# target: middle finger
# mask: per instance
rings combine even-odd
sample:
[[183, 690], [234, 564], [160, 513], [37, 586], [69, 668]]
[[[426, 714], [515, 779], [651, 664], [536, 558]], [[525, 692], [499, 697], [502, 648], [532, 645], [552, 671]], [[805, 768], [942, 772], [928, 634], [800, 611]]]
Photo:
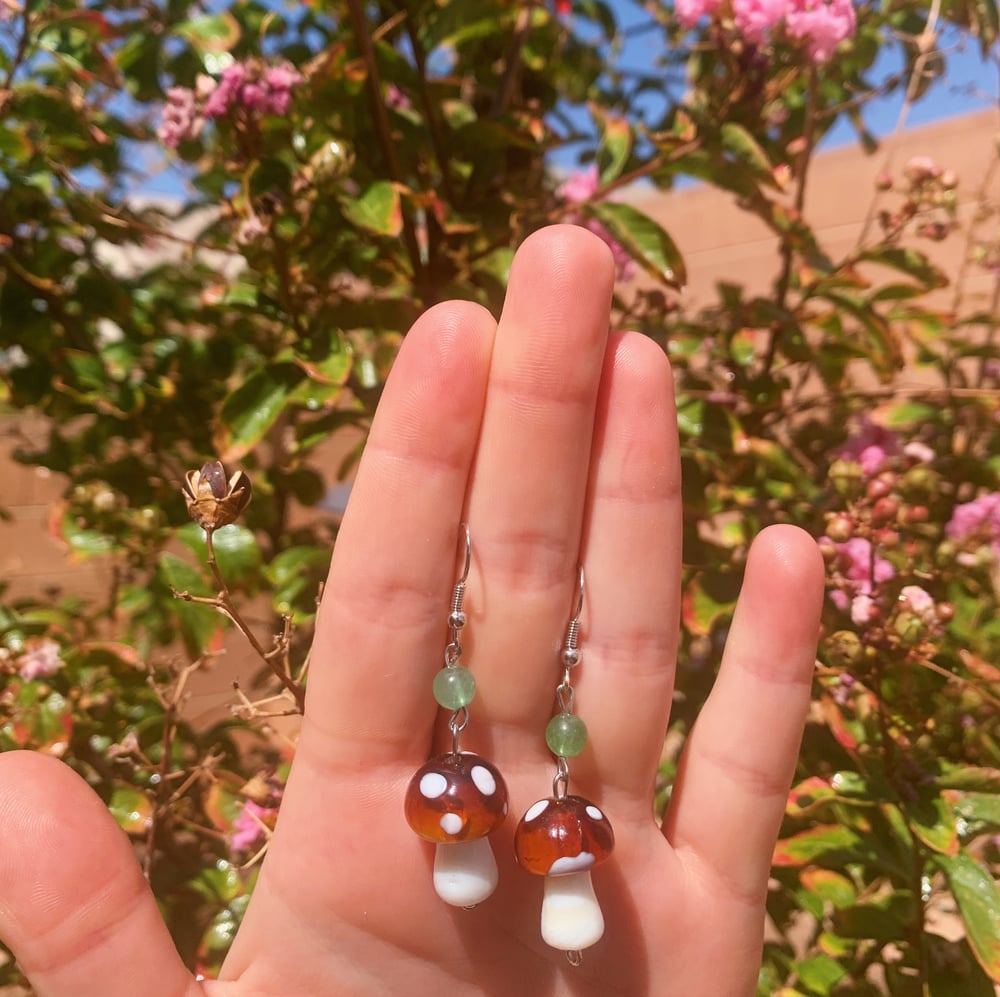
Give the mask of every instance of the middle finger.
[[[473, 570], [469, 585], [467, 657], [483, 691], [477, 706], [496, 735], [507, 726], [539, 734], [551, 712], [558, 669], [558, 654], [575, 590], [595, 409], [607, 337], [614, 269], [609, 250], [596, 236], [577, 226], [555, 226], [530, 236], [516, 254], [493, 353], [480, 441], [467, 500], [467, 516], [473, 544]], [[518, 750], [525, 751], [523, 734], [518, 740]]]

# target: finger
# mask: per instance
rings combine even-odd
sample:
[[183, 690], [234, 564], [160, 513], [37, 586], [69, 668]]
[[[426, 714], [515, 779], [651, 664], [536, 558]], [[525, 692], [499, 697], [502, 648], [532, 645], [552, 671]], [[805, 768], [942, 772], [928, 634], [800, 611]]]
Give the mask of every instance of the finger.
[[576, 709], [589, 728], [589, 750], [581, 758], [584, 772], [593, 764], [604, 802], [616, 814], [629, 808], [648, 821], [655, 777], [670, 709], [678, 632], [681, 529], [680, 472], [671, 372], [665, 354], [653, 341], [634, 332], [613, 337], [608, 349], [598, 404], [584, 541], [585, 599], [581, 640], [581, 665], [571, 673], [577, 691]]
[[576, 576], [595, 407], [606, 342], [614, 271], [612, 258], [605, 244], [581, 227], [555, 226], [532, 235], [516, 253], [494, 350], [480, 443], [468, 501], [468, 517], [474, 549], [474, 571], [470, 582], [468, 638], [463, 638], [483, 690], [481, 712], [501, 726], [527, 724], [536, 734], [550, 708], [557, 675], [559, 644], [568, 619]]
[[818, 635], [824, 578], [822, 559], [814, 541], [800, 529], [774, 525], [756, 539], [748, 559], [746, 575], [716, 684], [693, 730], [679, 769], [664, 830], [674, 847], [696, 857], [739, 897], [758, 900], [763, 898], [774, 845], [790, 787], [809, 700]]
[[195, 997], [203, 992], [181, 962], [127, 840], [98, 797], [65, 764], [30, 751], [0, 754], [0, 933], [40, 997], [133, 997], [137, 994], [156, 994], [165, 997]]
[[385, 387], [338, 538], [318, 623], [299, 758], [317, 748], [325, 766], [412, 760], [426, 756], [436, 710], [429, 686], [445, 642], [449, 592], [453, 581], [463, 502], [479, 430], [495, 323], [487, 311], [471, 303], [454, 302], [431, 309], [407, 335]]

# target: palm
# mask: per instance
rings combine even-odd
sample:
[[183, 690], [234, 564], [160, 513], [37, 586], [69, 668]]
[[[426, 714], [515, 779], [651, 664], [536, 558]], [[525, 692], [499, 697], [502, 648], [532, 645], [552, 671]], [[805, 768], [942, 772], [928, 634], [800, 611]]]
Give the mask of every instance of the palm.
[[[247, 917], [218, 983], [195, 984], [182, 968], [116, 829], [69, 772], [30, 755], [0, 758], [0, 816], [9, 832], [0, 844], [0, 929], [43, 996], [216, 995], [479, 994], [745, 994], [756, 978], [768, 865], [807, 704], [822, 574], [815, 546], [789, 527], [769, 531], [755, 546], [720, 680], [691, 738], [663, 831], [654, 823], [650, 801], [672, 694], [679, 593], [680, 497], [669, 369], [654, 345], [636, 335], [607, 336], [612, 264], [604, 245], [581, 229], [555, 228], [532, 237], [518, 253], [500, 326], [476, 306], [454, 303], [432, 310], [411, 331], [387, 388], [338, 542], [317, 634], [304, 726], [279, 823]], [[429, 683], [441, 663], [458, 528], [468, 521], [474, 546], [464, 658], [480, 685], [463, 745], [493, 760], [508, 778], [512, 816], [492, 838], [502, 875], [496, 894], [472, 912], [448, 907], [435, 896], [430, 880], [431, 849], [407, 828], [400, 804], [410, 775], [430, 753], [446, 746]], [[576, 969], [538, 937], [541, 882], [515, 866], [511, 842], [517, 816], [550, 790], [554, 768], [542, 737], [559, 674], [558, 649], [572, 604], [578, 561], [588, 579], [576, 704], [590, 731], [589, 747], [572, 765], [572, 790], [599, 802], [616, 826], [616, 855], [593, 875], [609, 928]]]

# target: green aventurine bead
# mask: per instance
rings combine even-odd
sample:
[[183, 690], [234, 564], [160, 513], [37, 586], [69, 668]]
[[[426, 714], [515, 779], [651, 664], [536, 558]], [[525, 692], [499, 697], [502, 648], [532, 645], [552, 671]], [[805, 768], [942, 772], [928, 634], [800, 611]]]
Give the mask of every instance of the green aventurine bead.
[[475, 676], [465, 667], [459, 665], [444, 667], [438, 672], [433, 681], [433, 693], [437, 702], [445, 709], [456, 710], [468, 705], [474, 699], [476, 688]]
[[551, 719], [546, 728], [546, 743], [553, 754], [559, 757], [575, 757], [582, 752], [587, 742], [588, 735], [585, 723], [576, 715], [565, 713], [559, 713]]

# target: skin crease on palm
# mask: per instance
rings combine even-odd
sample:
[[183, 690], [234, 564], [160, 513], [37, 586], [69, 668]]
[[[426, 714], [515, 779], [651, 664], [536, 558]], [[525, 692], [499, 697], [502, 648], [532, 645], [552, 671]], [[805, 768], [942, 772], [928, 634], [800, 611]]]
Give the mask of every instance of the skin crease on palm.
[[[653, 818], [652, 794], [672, 697], [679, 614], [681, 512], [678, 451], [670, 369], [661, 349], [637, 333], [608, 333], [614, 266], [606, 245], [580, 227], [556, 226], [529, 236], [517, 254], [500, 323], [476, 305], [454, 301], [431, 308], [408, 334], [386, 387], [338, 540], [319, 620], [302, 732], [277, 827], [249, 910], [218, 982], [196, 982], [181, 964], [127, 842], [99, 800], [64, 764], [29, 752], [0, 755], [0, 933], [42, 997], [345, 997], [349, 995], [745, 997], [753, 992], [760, 960], [767, 875], [807, 710], [823, 585], [823, 566], [813, 540], [793, 526], [770, 527], [754, 542], [720, 674], [687, 745], [663, 828]], [[463, 658], [479, 682], [462, 746], [494, 761], [507, 780], [512, 813], [492, 838], [501, 874], [496, 894], [472, 911], [448, 907], [435, 895], [430, 877], [434, 846], [416, 837], [404, 821], [402, 803], [409, 776], [431, 755], [451, 745], [430, 686], [442, 659], [462, 520], [469, 523], [473, 546]], [[542, 880], [519, 869], [513, 858], [512, 836], [520, 814], [551, 791], [554, 763], [542, 738], [559, 676], [559, 649], [574, 600], [578, 561], [587, 575], [575, 707], [589, 728], [589, 746], [572, 764], [571, 790], [598, 803], [615, 825], [616, 850], [592, 875], [608, 928], [577, 969], [539, 938]]]

